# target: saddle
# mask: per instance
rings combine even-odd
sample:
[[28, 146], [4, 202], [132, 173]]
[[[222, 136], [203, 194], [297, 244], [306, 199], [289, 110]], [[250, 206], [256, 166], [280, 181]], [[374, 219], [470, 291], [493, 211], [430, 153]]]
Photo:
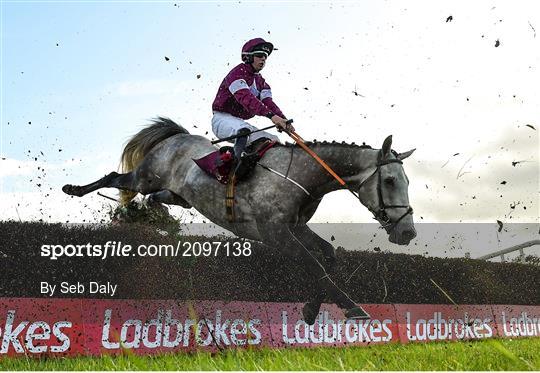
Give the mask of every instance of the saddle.
[[233, 174], [235, 167], [235, 160], [233, 147], [229, 146], [224, 146], [209, 154], [199, 159], [192, 159], [196, 164], [210, 176], [214, 178], [219, 182], [226, 185], [232, 181], [236, 183], [240, 181], [248, 179], [258, 162], [268, 150], [272, 148], [277, 142], [264, 138], [262, 138], [255, 141], [246, 148], [247, 155], [242, 159], [242, 169], [238, 176]]

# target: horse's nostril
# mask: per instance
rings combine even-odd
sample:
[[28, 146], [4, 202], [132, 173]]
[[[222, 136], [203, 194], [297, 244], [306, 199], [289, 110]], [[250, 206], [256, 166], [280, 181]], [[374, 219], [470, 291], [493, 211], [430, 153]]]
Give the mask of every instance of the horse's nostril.
[[408, 240], [412, 240], [416, 235], [415, 231], [413, 230], [404, 230], [402, 234], [404, 239]]

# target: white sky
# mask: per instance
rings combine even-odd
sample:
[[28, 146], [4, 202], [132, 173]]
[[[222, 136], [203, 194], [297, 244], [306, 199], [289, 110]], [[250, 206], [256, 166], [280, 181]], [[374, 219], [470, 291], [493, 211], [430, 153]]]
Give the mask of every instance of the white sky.
[[[411, 183], [409, 193], [417, 222], [538, 222], [540, 98], [540, 35], [540, 3], [533, 1], [473, 1], [250, 2], [146, 3], [124, 2], [4, 2], [0, 3], [2, 23], [2, 90], [0, 183], [0, 219], [44, 219], [50, 221], [99, 221], [105, 200], [94, 193], [81, 199], [67, 197], [59, 190], [64, 183], [85, 184], [115, 169], [124, 141], [155, 115], [170, 116], [196, 135], [210, 131], [211, 104], [219, 84], [230, 68], [238, 63], [241, 45], [249, 38], [261, 36], [278, 46], [262, 73], [272, 86], [274, 97], [287, 116], [294, 118], [297, 131], [306, 139], [362, 141], [379, 148], [387, 134], [393, 134], [395, 150], [418, 149], [404, 164]], [[324, 199], [313, 222], [371, 222], [370, 212], [353, 202], [347, 192], [335, 192]], [[266, 118], [257, 118], [253, 124], [268, 125]], [[112, 189], [103, 192], [114, 196]], [[512, 166], [513, 161], [525, 161]]]

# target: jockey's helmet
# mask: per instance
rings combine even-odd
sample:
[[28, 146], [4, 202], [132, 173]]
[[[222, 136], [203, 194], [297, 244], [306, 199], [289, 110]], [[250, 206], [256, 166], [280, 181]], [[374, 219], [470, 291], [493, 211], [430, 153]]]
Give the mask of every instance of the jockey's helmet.
[[274, 48], [272, 43], [268, 42], [261, 38], [256, 38], [250, 40], [246, 42], [242, 48], [242, 52], [241, 56], [243, 62], [249, 63], [253, 63], [253, 54], [260, 52], [266, 53], [267, 57], [271, 54]]

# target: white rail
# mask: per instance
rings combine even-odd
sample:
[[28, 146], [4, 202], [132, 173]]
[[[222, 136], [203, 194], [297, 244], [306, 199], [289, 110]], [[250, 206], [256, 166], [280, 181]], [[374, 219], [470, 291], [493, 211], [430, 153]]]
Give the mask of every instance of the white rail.
[[523, 249], [531, 246], [540, 245], [540, 240], [531, 240], [505, 249], [499, 250], [494, 252], [477, 258], [477, 259], [486, 260], [494, 258], [500, 256], [501, 261], [505, 261], [504, 255], [519, 250], [520, 254], [520, 258], [524, 259], [524, 253]]

